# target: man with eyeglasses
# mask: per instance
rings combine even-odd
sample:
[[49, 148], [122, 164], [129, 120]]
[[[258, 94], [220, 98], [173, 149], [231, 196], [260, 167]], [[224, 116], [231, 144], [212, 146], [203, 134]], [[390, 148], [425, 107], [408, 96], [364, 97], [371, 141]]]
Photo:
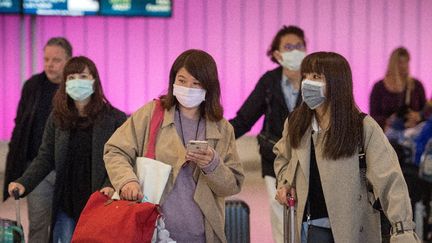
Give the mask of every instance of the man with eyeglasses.
[[276, 190], [276, 180], [273, 165], [275, 157], [272, 151], [274, 145], [282, 136], [284, 122], [290, 112], [292, 112], [297, 105], [301, 103], [301, 95], [299, 95], [301, 74], [300, 76], [300, 65], [303, 59], [306, 55], [306, 44], [303, 30], [296, 26], [283, 26], [277, 33], [273, 40], [266, 55], [275, 63], [279, 65], [278, 67], [265, 73], [258, 82], [255, 88], [238, 111], [236, 116], [230, 122], [234, 128], [236, 138], [240, 137], [250, 130], [260, 117], [264, 114], [264, 123], [261, 131], [257, 138], [260, 146], [259, 151], [261, 156], [262, 172], [266, 185], [270, 202], [271, 218], [272, 230], [274, 242], [283, 242], [283, 207], [275, 200]]

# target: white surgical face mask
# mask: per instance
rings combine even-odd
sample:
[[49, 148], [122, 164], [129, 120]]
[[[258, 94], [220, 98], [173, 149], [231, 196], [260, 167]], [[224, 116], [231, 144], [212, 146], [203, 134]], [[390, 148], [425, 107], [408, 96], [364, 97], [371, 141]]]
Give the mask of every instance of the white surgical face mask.
[[284, 67], [288, 69], [293, 71], [297, 71], [300, 69], [301, 63], [304, 58], [306, 55], [307, 54], [303, 51], [301, 51], [296, 49], [295, 49], [291, 51], [281, 52], [282, 60], [279, 60], [279, 63]]
[[93, 94], [94, 90], [93, 86], [94, 80], [84, 79], [72, 79], [74, 80], [70, 80], [66, 81], [66, 92], [73, 100], [78, 101], [82, 101], [84, 100]]
[[198, 106], [205, 100], [206, 90], [198, 88], [189, 88], [174, 84], [173, 85], [173, 95], [176, 97], [180, 104], [187, 108], [193, 108]]
[[306, 79], [302, 81], [302, 86], [301, 88], [303, 101], [307, 104], [309, 108], [313, 110], [320, 106], [322, 104], [323, 104], [326, 98], [324, 94], [325, 84], [321, 82]]

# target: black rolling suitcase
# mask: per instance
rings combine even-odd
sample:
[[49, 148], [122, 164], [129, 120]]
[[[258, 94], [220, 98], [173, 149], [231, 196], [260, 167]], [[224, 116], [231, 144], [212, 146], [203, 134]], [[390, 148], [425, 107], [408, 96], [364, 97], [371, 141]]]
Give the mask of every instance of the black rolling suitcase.
[[227, 239], [227, 243], [250, 243], [250, 222], [249, 218], [250, 210], [248, 205], [244, 201], [238, 200], [227, 200], [225, 203], [225, 232]]
[[14, 191], [14, 195], [16, 203], [16, 221], [5, 219], [0, 218], [0, 242], [3, 243], [24, 243], [24, 236], [23, 229], [21, 223], [20, 217], [20, 213], [19, 196], [18, 191]]

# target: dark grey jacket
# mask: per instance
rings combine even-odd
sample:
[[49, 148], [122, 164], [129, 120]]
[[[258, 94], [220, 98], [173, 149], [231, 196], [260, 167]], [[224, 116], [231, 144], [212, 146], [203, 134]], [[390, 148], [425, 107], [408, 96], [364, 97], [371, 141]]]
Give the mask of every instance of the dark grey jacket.
[[[29, 167], [22, 176], [16, 181], [24, 186], [26, 190], [23, 196], [25, 196], [33, 190], [52, 170], [56, 170], [56, 178], [53, 201], [53, 218], [54, 220], [61, 200], [61, 188], [63, 188], [63, 179], [65, 174], [68, 148], [69, 138], [70, 133], [69, 130], [63, 130], [56, 126], [52, 114], [51, 114], [47, 121], [42, 142], [37, 156], [32, 162]], [[93, 192], [107, 186], [112, 186], [108, 178], [103, 159], [103, 153], [104, 145], [114, 132], [126, 119], [126, 115], [117, 109], [110, 107], [98, 118], [93, 125], [92, 146], [92, 166], [91, 171], [92, 185], [91, 185]]]

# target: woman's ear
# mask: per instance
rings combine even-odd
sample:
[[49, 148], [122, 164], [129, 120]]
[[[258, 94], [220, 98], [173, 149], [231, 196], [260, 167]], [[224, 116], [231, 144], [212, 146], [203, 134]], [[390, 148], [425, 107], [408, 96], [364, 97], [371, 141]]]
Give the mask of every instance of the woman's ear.
[[281, 61], [282, 61], [282, 57], [281, 53], [277, 50], [276, 50], [274, 51], [273, 51], [272, 55], [276, 60]]

